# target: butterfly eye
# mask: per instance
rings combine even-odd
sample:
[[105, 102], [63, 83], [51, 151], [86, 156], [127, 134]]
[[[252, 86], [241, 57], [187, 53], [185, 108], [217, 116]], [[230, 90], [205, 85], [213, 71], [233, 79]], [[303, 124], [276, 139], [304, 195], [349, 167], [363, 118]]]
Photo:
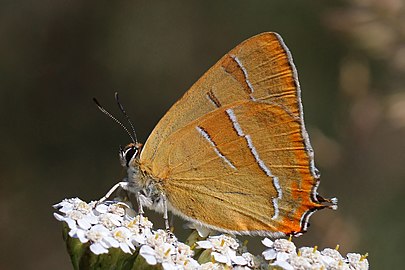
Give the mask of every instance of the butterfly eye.
[[124, 157], [126, 162], [126, 166], [129, 167], [129, 164], [131, 160], [132, 160], [134, 156], [135, 157], [138, 151], [138, 150], [139, 149], [134, 146], [133, 146], [129, 148], [124, 151], [123, 154]]

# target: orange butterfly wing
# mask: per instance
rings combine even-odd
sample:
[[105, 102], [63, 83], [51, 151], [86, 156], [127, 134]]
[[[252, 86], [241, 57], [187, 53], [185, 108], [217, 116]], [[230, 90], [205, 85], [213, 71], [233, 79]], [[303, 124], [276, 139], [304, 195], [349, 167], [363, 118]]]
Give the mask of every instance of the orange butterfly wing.
[[304, 127], [298, 80], [290, 53], [278, 35], [274, 33], [263, 33], [247, 40], [228, 53], [197, 81], [160, 121], [151, 134], [143, 148], [140, 158], [141, 170], [154, 179], [165, 193], [173, 211], [186, 218], [223, 231], [251, 234], [287, 234], [305, 230], [307, 217], [312, 210], [323, 207], [316, 196], [316, 189], [319, 180], [313, 162], [312, 150]]

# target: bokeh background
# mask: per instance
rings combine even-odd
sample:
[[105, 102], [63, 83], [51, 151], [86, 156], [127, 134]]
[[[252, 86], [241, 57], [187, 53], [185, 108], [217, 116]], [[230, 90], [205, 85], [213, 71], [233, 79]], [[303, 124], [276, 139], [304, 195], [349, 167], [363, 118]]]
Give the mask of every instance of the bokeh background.
[[257, 0], [243, 1], [64, 1], [2, 0], [0, 7], [0, 269], [72, 269], [61, 236], [61, 224], [53, 218], [51, 205], [65, 198], [77, 196], [87, 201], [99, 198], [125, 174], [118, 161], [118, 146], [128, 144], [129, 138], [121, 129], [97, 110], [91, 99], [96, 96], [103, 105], [119, 116], [112, 94], [117, 90], [129, 114], [134, 120], [139, 139], [143, 142], [166, 110], [212, 65], [225, 53], [246, 38], [265, 31], [275, 31], [281, 34], [292, 52], [302, 85], [305, 119], [315, 151], [317, 165], [323, 175], [319, 193], [326, 197], [337, 196], [340, 201], [338, 211], [322, 211], [313, 216], [309, 232], [295, 241], [297, 245], [317, 245], [321, 248], [339, 245], [342, 253], [351, 252], [368, 253], [372, 269], [399, 269], [402, 264], [405, 221], [404, 209], [405, 177], [405, 2], [400, 0], [308, 1]]

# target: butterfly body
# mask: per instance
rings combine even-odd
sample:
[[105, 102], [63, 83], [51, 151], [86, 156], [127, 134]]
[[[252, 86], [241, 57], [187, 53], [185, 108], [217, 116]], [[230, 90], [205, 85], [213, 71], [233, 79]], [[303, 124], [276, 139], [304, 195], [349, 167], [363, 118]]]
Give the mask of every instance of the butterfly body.
[[319, 174], [314, 165], [313, 153], [304, 124], [300, 88], [295, 67], [290, 53], [279, 35], [275, 33], [263, 33], [247, 40], [229, 52], [198, 80], [171, 108], [155, 127], [144, 146], [133, 142], [121, 152], [121, 163], [128, 168], [128, 188], [137, 194], [140, 204], [160, 212], [171, 211], [187, 220], [215, 230], [236, 234], [279, 236], [304, 232], [307, 228], [309, 216], [316, 210], [327, 207], [324, 199], [317, 194]]
[[158, 183], [157, 179], [153, 179], [151, 175], [150, 175], [141, 168], [139, 161], [139, 153], [143, 145], [134, 143], [129, 143], [124, 149], [120, 151], [120, 157], [121, 165], [127, 168], [127, 176], [122, 183], [126, 183], [122, 187], [126, 190], [136, 195], [139, 203], [142, 207], [144, 206], [152, 210], [159, 212], [164, 212], [163, 201], [162, 194], [163, 196], [164, 192], [161, 187]]

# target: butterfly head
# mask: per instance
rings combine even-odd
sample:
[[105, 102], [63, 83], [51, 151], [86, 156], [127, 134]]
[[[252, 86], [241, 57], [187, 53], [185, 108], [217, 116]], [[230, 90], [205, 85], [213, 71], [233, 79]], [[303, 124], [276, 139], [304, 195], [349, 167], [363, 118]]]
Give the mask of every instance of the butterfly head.
[[124, 167], [128, 167], [132, 164], [135, 159], [139, 158], [140, 151], [142, 147], [142, 144], [138, 143], [130, 143], [122, 149], [120, 146], [120, 151], [119, 153], [121, 165]]

